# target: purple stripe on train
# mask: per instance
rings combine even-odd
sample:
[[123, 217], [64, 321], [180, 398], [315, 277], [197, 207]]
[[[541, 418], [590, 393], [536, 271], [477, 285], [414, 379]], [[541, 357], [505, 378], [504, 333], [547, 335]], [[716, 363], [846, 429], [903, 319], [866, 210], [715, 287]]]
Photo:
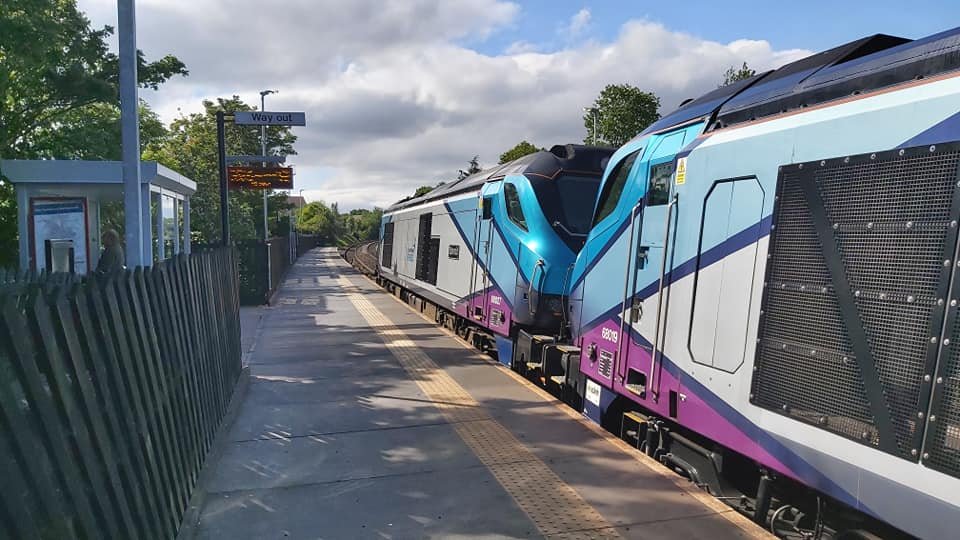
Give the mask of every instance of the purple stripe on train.
[[498, 334], [509, 337], [512, 318], [512, 310], [505, 296], [498, 286], [493, 285], [485, 289], [456, 301], [453, 306], [454, 310], [457, 314], [474, 322]]
[[[857, 499], [748, 419], [717, 395], [682, 370], [668, 358], [658, 356], [652, 380], [649, 376], [651, 365], [651, 344], [626, 324], [622, 330], [618, 319], [607, 319], [584, 334], [582, 344], [581, 371], [589, 377], [636, 403], [665, 418], [669, 418], [669, 392], [673, 389], [678, 395], [676, 422], [744, 455], [780, 473], [815, 487], [848, 504], [857, 506]], [[626, 362], [618, 365], [617, 351], [622, 338], [627, 340]], [[630, 369], [644, 376], [642, 391], [638, 383], [642, 378], [628, 378]], [[658, 399], [653, 399], [652, 390], [659, 391]], [[590, 348], [596, 344], [596, 352], [591, 355]]]

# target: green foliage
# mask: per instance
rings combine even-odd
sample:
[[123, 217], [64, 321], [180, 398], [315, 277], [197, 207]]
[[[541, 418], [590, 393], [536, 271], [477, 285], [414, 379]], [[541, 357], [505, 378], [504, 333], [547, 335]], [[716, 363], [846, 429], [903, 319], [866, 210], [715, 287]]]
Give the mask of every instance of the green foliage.
[[445, 183], [442, 182], [436, 186], [423, 185], [417, 188], [414, 193], [413, 198], [419, 197], [428, 193], [437, 187]]
[[362, 209], [356, 209], [347, 214], [343, 214], [338, 216], [339, 225], [338, 229], [341, 238], [348, 240], [349, 243], [354, 243], [377, 239], [379, 235], [380, 222], [382, 215], [382, 209], [378, 208], [372, 210]]
[[335, 227], [337, 217], [327, 205], [320, 201], [316, 201], [304, 205], [302, 209], [297, 212], [297, 227], [299, 231], [320, 236], [324, 242], [329, 244], [334, 240], [335, 234]]
[[[191, 224], [196, 242], [204, 243], [217, 242], [220, 237], [220, 211], [219, 172], [217, 158], [216, 111], [249, 111], [254, 109], [236, 96], [229, 99], [219, 98], [216, 103], [203, 101], [204, 112], [180, 117], [170, 125], [170, 133], [160, 145], [145, 152], [144, 158], [155, 160], [196, 181], [198, 188], [191, 202]], [[262, 191], [240, 190], [229, 194], [231, 236], [236, 239], [262, 238]], [[258, 126], [236, 126], [227, 124], [226, 133], [226, 149], [228, 155], [256, 155], [260, 153], [260, 131]], [[267, 145], [274, 155], [293, 155], [296, 138], [287, 127], [267, 126]], [[289, 209], [285, 195], [270, 195], [268, 203], [269, 215], [276, 216], [278, 211]]]
[[728, 85], [738, 81], [750, 78], [756, 75], [756, 71], [748, 67], [747, 63], [745, 61], [739, 69], [732, 66], [724, 73], [724, 79], [720, 87]]
[[[57, 129], [66, 115], [93, 104], [116, 104], [118, 100], [118, 57], [109, 51], [106, 40], [113, 32], [111, 26], [93, 30], [88, 20], [77, 8], [75, 0], [5, 0], [0, 15], [0, 150], [4, 157], [26, 158], [53, 157], [44, 135]], [[188, 73], [183, 63], [173, 56], [166, 56], [157, 62], [147, 63], [138, 51], [139, 67], [138, 76], [141, 87], [156, 88], [171, 77]]]
[[[107, 39], [113, 32], [113, 28], [92, 29], [88, 19], [77, 9], [76, 0], [2, 0], [0, 7], [0, 157], [9, 159], [65, 158], [80, 159], [118, 159], [120, 152], [118, 97], [118, 57], [109, 51]], [[17, 228], [15, 195], [12, 186], [0, 176], [0, 266], [14, 265], [17, 258]], [[171, 77], [188, 73], [181, 60], [168, 55], [155, 62], [145, 62], [142, 52], [138, 52], [140, 86], [155, 89]], [[155, 115], [141, 107], [142, 130], [145, 146], [163, 138], [163, 127]]]
[[458, 179], [462, 179], [466, 177], [481, 171], [482, 169], [479, 163], [479, 156], [475, 155], [468, 163], [468, 170], [460, 170], [458, 173]]
[[340, 245], [345, 246], [368, 240], [376, 240], [379, 236], [380, 221], [382, 216], [382, 209], [376, 207], [372, 210], [362, 209], [356, 209], [344, 214], [339, 214], [336, 203], [328, 207], [323, 201], [315, 201], [305, 205], [298, 217], [298, 229], [305, 233], [319, 235], [322, 243], [329, 245]]
[[610, 84], [603, 89], [591, 107], [585, 112], [583, 119], [587, 132], [584, 142], [589, 144], [619, 147], [631, 139], [648, 126], [660, 118], [659, 112], [660, 100], [655, 94], [643, 91], [629, 84], [614, 85]]
[[527, 155], [535, 153], [542, 150], [525, 140], [523, 140], [512, 148], [501, 154], [499, 158], [499, 164], [503, 164], [520, 158]]

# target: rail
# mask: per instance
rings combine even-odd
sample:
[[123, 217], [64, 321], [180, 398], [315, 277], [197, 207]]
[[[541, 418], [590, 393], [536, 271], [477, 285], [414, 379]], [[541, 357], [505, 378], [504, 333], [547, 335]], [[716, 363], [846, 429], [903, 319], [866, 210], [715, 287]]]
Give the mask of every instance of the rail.
[[340, 255], [351, 265], [368, 275], [377, 275], [379, 266], [379, 241], [369, 241], [362, 243], [352, 245], [344, 248], [340, 248]]

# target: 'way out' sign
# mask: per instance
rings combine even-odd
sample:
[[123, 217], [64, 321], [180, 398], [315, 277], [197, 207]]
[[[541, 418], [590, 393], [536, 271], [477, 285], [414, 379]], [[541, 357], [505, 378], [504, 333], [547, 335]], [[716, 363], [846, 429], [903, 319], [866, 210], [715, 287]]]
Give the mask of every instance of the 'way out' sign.
[[241, 125], [274, 125], [297, 126], [305, 126], [305, 112], [299, 112], [245, 111], [241, 112], [234, 112], [234, 124]]

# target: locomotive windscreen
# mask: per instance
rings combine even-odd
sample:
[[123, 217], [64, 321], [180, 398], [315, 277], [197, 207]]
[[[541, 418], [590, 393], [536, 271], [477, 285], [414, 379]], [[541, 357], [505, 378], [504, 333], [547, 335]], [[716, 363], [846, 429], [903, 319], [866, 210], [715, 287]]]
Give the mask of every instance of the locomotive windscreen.
[[575, 252], [581, 248], [590, 229], [592, 215], [601, 179], [599, 176], [563, 174], [555, 179], [534, 178], [530, 180], [546, 218], [568, 246]]

